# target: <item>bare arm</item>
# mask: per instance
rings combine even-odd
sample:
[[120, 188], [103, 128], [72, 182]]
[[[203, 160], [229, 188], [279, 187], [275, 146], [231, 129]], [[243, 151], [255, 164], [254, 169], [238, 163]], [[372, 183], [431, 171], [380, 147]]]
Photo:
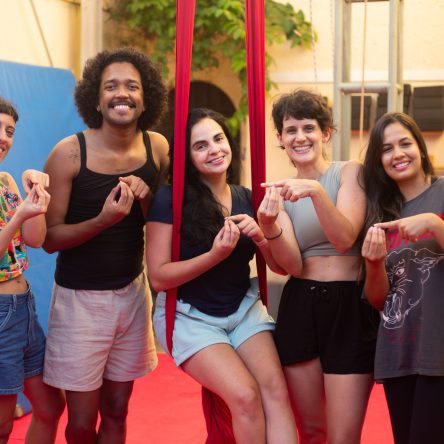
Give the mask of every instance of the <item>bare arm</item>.
[[363, 226], [365, 215], [365, 195], [358, 181], [361, 165], [355, 161], [349, 161], [341, 170], [341, 182], [337, 197], [336, 207], [321, 184], [317, 180], [301, 179], [289, 179], [267, 184], [267, 186], [277, 186], [281, 188], [281, 194], [284, 199], [294, 202], [301, 198], [311, 198], [321, 226], [327, 238], [339, 252], [346, 253], [354, 244]]
[[278, 262], [274, 259], [270, 246], [270, 242], [264, 238], [265, 242], [257, 245], [260, 251], [264, 258], [266, 263], [270, 269], [271, 270], [275, 273], [280, 275], [285, 276], [288, 274], [286, 270], [278, 264]]
[[210, 251], [190, 259], [176, 262], [171, 262], [172, 225], [158, 222], [148, 222], [146, 225], [146, 254], [148, 274], [150, 279], [151, 284], [156, 291], [162, 291], [179, 286], [195, 278], [208, 270], [230, 255], [236, 245], [239, 238], [239, 230], [232, 221], [226, 220], [224, 226], [217, 235]]
[[[167, 172], [169, 163], [168, 150], [168, 142], [164, 136], [156, 132], [148, 131], [155, 165], [159, 171], [157, 183], [160, 186], [167, 183]], [[150, 189], [148, 185], [139, 178], [134, 176], [128, 176], [124, 178], [120, 178], [120, 180], [125, 181], [130, 187], [134, 195], [135, 200], [138, 200], [145, 218], [147, 216], [153, 194], [153, 190]], [[139, 182], [143, 184], [142, 186]]]
[[46, 229], [44, 214], [46, 211], [49, 200], [49, 194], [38, 184], [33, 186], [25, 200], [21, 200], [18, 188], [13, 178], [8, 173], [2, 173], [0, 179], [12, 192], [16, 193], [20, 201], [20, 203], [14, 215], [6, 225], [0, 232], [0, 250], [3, 255], [16, 232], [21, 228], [24, 242], [31, 247], [37, 248], [41, 246], [45, 237]]
[[[91, 219], [75, 224], [66, 224], [65, 219], [68, 209], [73, 179], [78, 173], [80, 166], [80, 151], [76, 136], [71, 136], [59, 142], [50, 154], [45, 165], [45, 171], [50, 175], [50, 182], [49, 191], [52, 197], [47, 214], [47, 236], [43, 246], [46, 251], [51, 253], [56, 251], [75, 247], [86, 242], [107, 228], [115, 224], [129, 213], [134, 198], [128, 184], [122, 183], [112, 189], [99, 215]], [[120, 188], [120, 197], [116, 203], [116, 197]]]
[[269, 239], [267, 245], [276, 264], [288, 274], [295, 276], [301, 275], [302, 269], [302, 259], [295, 235], [292, 222], [280, 203], [279, 193], [275, 187], [268, 187], [266, 191], [264, 198], [259, 207], [258, 212], [258, 220], [265, 237]]
[[390, 286], [385, 267], [386, 249], [386, 240], [384, 230], [376, 227], [370, 227], [366, 235], [362, 248], [362, 255], [365, 260], [366, 268], [366, 277], [364, 287], [365, 294], [369, 301], [376, 309], [383, 310], [385, 302]]
[[431, 232], [435, 239], [443, 250], [444, 250], [444, 221], [438, 216], [434, 214], [429, 213], [430, 217], [429, 230]]
[[326, 236], [336, 249], [342, 253], [347, 252], [355, 243], [362, 228], [364, 221], [366, 208], [364, 191], [359, 184], [358, 177], [362, 166], [357, 161], [351, 161], [343, 166], [341, 177], [341, 183], [337, 198], [336, 207], [321, 186], [321, 191], [312, 195], [312, 201], [322, 227]]
[[435, 239], [444, 251], [444, 221], [437, 215], [433, 213], [422, 213], [416, 215], [389, 222], [379, 223], [375, 225], [378, 227], [388, 229], [397, 229], [399, 232], [402, 238], [415, 242], [422, 236], [430, 233]]
[[283, 275], [287, 274], [285, 270], [280, 267], [274, 259], [270, 248], [269, 241], [265, 237], [260, 227], [253, 218], [246, 214], [237, 214], [226, 218], [238, 224], [237, 226], [241, 233], [252, 239], [261, 252], [269, 268], [276, 273]]
[[168, 149], [169, 147], [168, 142], [164, 136], [158, 133], [150, 131], [149, 133], [152, 149], [154, 160], [159, 169], [159, 186], [163, 185], [167, 183], [167, 174], [169, 166], [169, 162]]
[[23, 223], [22, 232], [25, 243], [29, 246], [35, 248], [39, 248], [43, 245], [47, 231], [45, 215], [50, 201], [50, 196], [46, 191], [49, 185], [49, 177], [46, 173], [32, 169], [28, 169], [22, 173], [22, 184], [27, 197], [28, 197], [34, 187], [38, 197], [37, 200], [33, 198], [36, 204], [40, 198], [41, 211], [42, 212], [36, 216], [28, 219]]

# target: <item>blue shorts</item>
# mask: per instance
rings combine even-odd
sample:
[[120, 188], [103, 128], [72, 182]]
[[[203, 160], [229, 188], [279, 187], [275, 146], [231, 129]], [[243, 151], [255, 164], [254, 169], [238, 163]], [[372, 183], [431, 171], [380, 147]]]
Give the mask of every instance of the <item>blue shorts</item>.
[[0, 395], [7, 395], [16, 394], [22, 391], [24, 387], [24, 379], [30, 377], [41, 374], [43, 369], [45, 342], [45, 336], [43, 330], [38, 321], [35, 309], [35, 301], [30, 287], [27, 292], [20, 294], [0, 294]]
[[[174, 330], [173, 335], [173, 359], [178, 367], [192, 356], [201, 350], [211, 345], [221, 343], [230, 344], [235, 350], [245, 341], [261, 331], [274, 331], [274, 321], [258, 296], [257, 281], [252, 279], [252, 284], [242, 301], [237, 311], [227, 317], [218, 317], [207, 315], [187, 303], [177, 300]], [[165, 324], [165, 306], [166, 296], [165, 292], [160, 292], [157, 296], [153, 322], [156, 335], [159, 342], [163, 349], [167, 352]]]

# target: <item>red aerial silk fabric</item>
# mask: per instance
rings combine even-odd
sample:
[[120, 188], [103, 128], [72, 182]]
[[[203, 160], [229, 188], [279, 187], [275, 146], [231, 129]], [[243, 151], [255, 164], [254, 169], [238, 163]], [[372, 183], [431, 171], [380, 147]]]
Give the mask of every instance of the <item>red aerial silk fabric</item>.
[[[265, 7], [264, 0], [246, 0], [245, 4], [246, 16], [246, 39], [248, 98], [251, 164], [252, 186], [252, 197], [255, 214], [265, 193], [260, 184], [265, 181], [266, 173], [265, 140]], [[265, 260], [261, 254], [257, 251], [256, 258], [260, 292], [263, 302], [267, 306], [267, 285]]]
[[232, 428], [231, 414], [229, 409], [225, 402], [218, 395], [202, 386], [202, 403], [208, 436], [205, 444], [236, 444]]
[[[265, 11], [264, 0], [245, 0], [246, 18], [247, 77], [248, 81], [248, 96], [250, 139], [252, 183], [252, 194], [253, 206], [256, 212], [265, 193], [259, 184], [265, 181], [265, 60]], [[208, 433], [206, 444], [236, 444], [232, 430], [231, 414], [224, 401], [218, 396], [204, 388], [202, 394], [203, 405]], [[260, 290], [263, 303], [267, 303], [266, 265], [262, 255], [258, 254], [256, 256]]]
[[[176, 5], [176, 62], [175, 95], [174, 152], [173, 179], [173, 223], [172, 246], [172, 261], [178, 261], [180, 257], [180, 233], [182, 217], [182, 211], [185, 165], [185, 138], [189, 101], [190, 78], [192, 55], [193, 34], [195, 6], [195, 0], [177, 0]], [[231, 423], [231, 416], [228, 408], [221, 398], [204, 387], [202, 393], [203, 408], [208, 432], [207, 444], [235, 444]], [[172, 341], [176, 308], [177, 288], [172, 288], [167, 292], [166, 309], [166, 339], [169, 352], [172, 353]]]
[[[178, 261], [180, 256], [180, 232], [181, 228], [185, 159], [185, 136], [189, 102], [190, 78], [192, 55], [195, 4], [195, 0], [177, 0], [176, 5], [176, 54], [175, 99], [174, 142], [173, 189], [173, 222], [172, 245], [172, 261]], [[169, 352], [172, 353], [172, 340], [176, 307], [177, 288], [173, 288], [167, 291], [166, 308], [166, 339]]]
[[[259, 184], [265, 180], [265, 88], [264, 23], [265, 17], [264, 0], [246, 0], [246, 27], [247, 63], [250, 135], [252, 179], [252, 192], [253, 206], [256, 211], [263, 196], [263, 191]], [[175, 130], [175, 147], [173, 173], [173, 223], [172, 260], [179, 260], [184, 176], [184, 164], [186, 120], [188, 112], [189, 90], [192, 49], [195, 0], [177, 0], [176, 63]], [[208, 436], [205, 444], [236, 444], [232, 428], [231, 414], [225, 402], [217, 395], [203, 387], [202, 392], [202, 401]], [[176, 303], [177, 289], [168, 290], [166, 306], [166, 331], [168, 348], [171, 354]], [[266, 271], [264, 258], [257, 253], [257, 266], [262, 300], [267, 303]]]

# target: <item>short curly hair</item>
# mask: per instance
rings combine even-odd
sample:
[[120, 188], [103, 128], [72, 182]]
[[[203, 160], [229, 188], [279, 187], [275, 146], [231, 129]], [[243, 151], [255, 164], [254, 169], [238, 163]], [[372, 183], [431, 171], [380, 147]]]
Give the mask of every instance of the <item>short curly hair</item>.
[[292, 117], [299, 120], [306, 119], [313, 119], [317, 121], [322, 132], [324, 133], [329, 129], [334, 130], [334, 126], [331, 112], [328, 106], [327, 101], [324, 97], [316, 93], [302, 89], [298, 89], [291, 93], [282, 95], [273, 105], [272, 116], [275, 127], [278, 133], [282, 134], [284, 120], [289, 117]]
[[12, 117], [15, 123], [19, 120], [19, 116], [15, 108], [12, 104], [12, 103], [8, 101], [2, 97], [0, 97], [0, 113], [8, 115]]
[[115, 63], [130, 63], [136, 68], [140, 75], [143, 89], [144, 110], [138, 120], [138, 128], [144, 131], [153, 126], [160, 120], [166, 108], [167, 98], [167, 90], [162, 79], [159, 71], [146, 55], [131, 48], [127, 47], [122, 47], [110, 51], [106, 50], [100, 52], [94, 57], [87, 60], [83, 72], [82, 77], [77, 84], [75, 90], [75, 102], [79, 113], [88, 127], [93, 128], [100, 128], [102, 124], [103, 118], [102, 114], [96, 109], [99, 102], [99, 97], [101, 78], [104, 69], [109, 65]]

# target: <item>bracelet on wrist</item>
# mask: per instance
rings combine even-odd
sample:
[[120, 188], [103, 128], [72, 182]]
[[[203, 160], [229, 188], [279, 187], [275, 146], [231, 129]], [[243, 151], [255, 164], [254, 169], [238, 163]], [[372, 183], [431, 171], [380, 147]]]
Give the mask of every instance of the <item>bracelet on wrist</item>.
[[273, 240], [278, 238], [282, 235], [283, 231], [283, 229], [284, 228], [280, 227], [280, 230], [278, 234], [274, 236], [268, 237], [264, 235], [264, 238], [269, 241], [269, 240]]
[[256, 246], [261, 247], [267, 244], [268, 242], [268, 240], [264, 237], [261, 241], [257, 242], [254, 242]]

